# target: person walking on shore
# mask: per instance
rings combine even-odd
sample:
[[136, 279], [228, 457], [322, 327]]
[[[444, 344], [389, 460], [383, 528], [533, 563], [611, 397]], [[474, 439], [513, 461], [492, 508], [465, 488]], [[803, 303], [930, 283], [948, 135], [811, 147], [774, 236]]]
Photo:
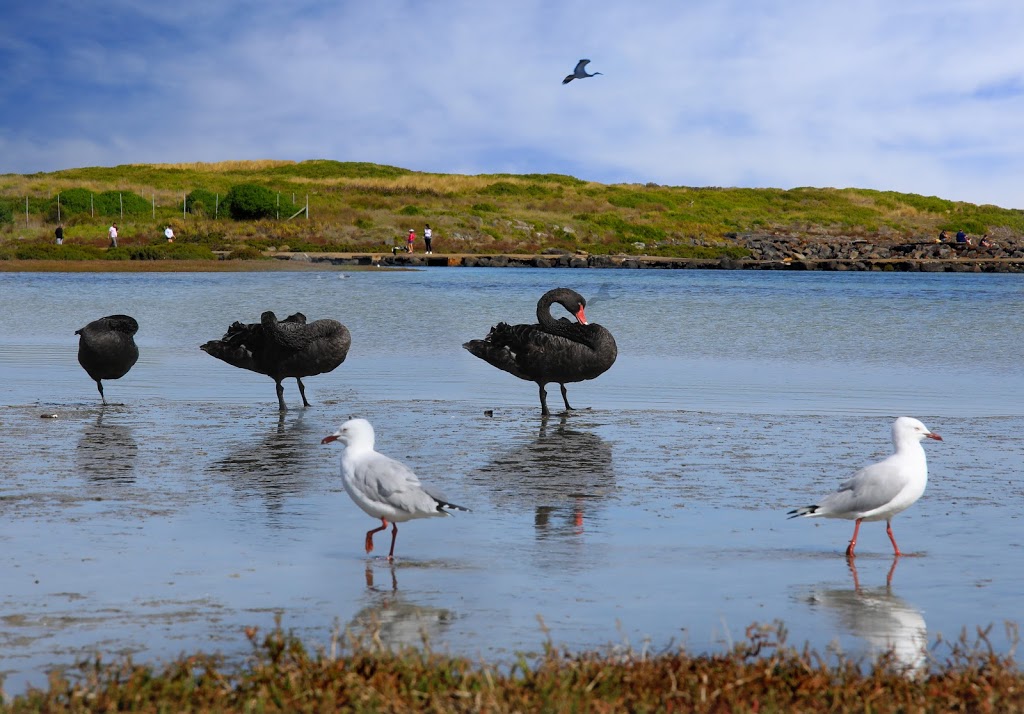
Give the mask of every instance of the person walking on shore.
[[56, 245], [62, 245], [64, 237], [63, 224], [59, 223], [55, 230], [55, 235]]
[[414, 251], [415, 232], [414, 229], [410, 229], [407, 238], [407, 253], [413, 253]]
[[117, 224], [113, 223], [108, 230], [108, 234], [110, 239], [110, 248], [117, 248], [118, 246], [117, 240], [118, 236]]
[[428, 223], [427, 225], [426, 223], [423, 233], [424, 242], [425, 246], [425, 253], [430, 254], [432, 253], [432, 231]]

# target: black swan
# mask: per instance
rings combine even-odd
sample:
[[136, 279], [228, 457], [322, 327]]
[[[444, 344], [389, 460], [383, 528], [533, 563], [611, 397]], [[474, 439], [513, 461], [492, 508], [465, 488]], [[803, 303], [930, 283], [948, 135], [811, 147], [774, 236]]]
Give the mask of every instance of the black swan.
[[139, 351], [133, 337], [139, 329], [138, 321], [127, 315], [112, 315], [98, 319], [75, 331], [75, 335], [80, 335], [78, 354], [79, 363], [96, 383], [104, 405], [107, 405], [101, 380], [119, 379], [126, 374], [138, 360]]
[[275, 381], [280, 411], [287, 411], [283, 393], [282, 380], [289, 377], [296, 378], [304, 406], [309, 406], [301, 378], [331, 372], [345, 360], [351, 343], [350, 331], [336, 320], [322, 319], [306, 325], [306, 317], [298, 312], [280, 322], [272, 311], [262, 313], [260, 323], [251, 324], [233, 323], [222, 338], [205, 343], [199, 348], [212, 356], [234, 366], [270, 376]]
[[[502, 322], [492, 328], [485, 339], [469, 341], [462, 346], [469, 352], [496, 367], [522, 379], [537, 382], [543, 415], [548, 415], [545, 384], [552, 382], [559, 383], [566, 410], [572, 409], [568, 402], [565, 384], [596, 378], [611, 367], [617, 356], [616, 342], [610, 332], [600, 325], [588, 323], [584, 314], [585, 298], [569, 288], [557, 288], [545, 293], [537, 304], [537, 324], [511, 325]], [[576, 318], [577, 322], [562, 318], [557, 320], [551, 316], [550, 309], [553, 303], [561, 304]]]

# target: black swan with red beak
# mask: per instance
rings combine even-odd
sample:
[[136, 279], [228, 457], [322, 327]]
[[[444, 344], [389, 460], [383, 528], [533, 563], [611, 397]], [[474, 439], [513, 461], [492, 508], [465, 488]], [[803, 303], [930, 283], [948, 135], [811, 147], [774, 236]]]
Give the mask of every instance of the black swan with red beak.
[[[515, 376], [538, 384], [542, 415], [549, 415], [545, 385], [552, 382], [559, 383], [566, 410], [572, 409], [568, 402], [565, 384], [593, 379], [610, 369], [617, 356], [617, 348], [614, 338], [605, 327], [587, 322], [584, 310], [587, 301], [578, 293], [568, 288], [558, 288], [549, 291], [542, 296], [537, 305], [538, 324], [510, 325], [504, 322], [492, 327], [487, 337], [481, 340], [471, 340], [463, 345], [469, 352], [492, 365]], [[575, 322], [566, 318], [556, 319], [551, 315], [551, 306], [556, 303], [562, 305], [575, 318]]]

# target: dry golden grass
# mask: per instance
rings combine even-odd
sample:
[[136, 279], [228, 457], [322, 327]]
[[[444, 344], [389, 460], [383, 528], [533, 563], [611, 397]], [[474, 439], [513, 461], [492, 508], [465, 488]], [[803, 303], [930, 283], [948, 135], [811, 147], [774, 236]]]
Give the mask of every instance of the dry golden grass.
[[1024, 712], [1024, 677], [1010, 656], [997, 655], [988, 647], [987, 632], [981, 630], [973, 643], [965, 637], [950, 646], [946, 659], [927, 672], [909, 672], [888, 655], [866, 664], [787, 647], [783, 626], [749, 627], [746, 640], [725, 654], [697, 656], [678, 651], [652, 655], [624, 652], [572, 654], [548, 644], [539, 658], [522, 655], [508, 668], [432, 652], [428, 647], [388, 650], [373, 632], [334, 638], [326, 650], [311, 654], [300, 641], [278, 627], [262, 637], [254, 627], [246, 631], [253, 650], [245, 665], [229, 665], [223, 658], [199, 654], [181, 658], [158, 669], [125, 660], [106, 664], [100, 656], [80, 664], [74, 676], [52, 673], [47, 690], [32, 690], [0, 707], [5, 712], [137, 711], [154, 712], [615, 712], [863, 712], [882, 714], [901, 712]]

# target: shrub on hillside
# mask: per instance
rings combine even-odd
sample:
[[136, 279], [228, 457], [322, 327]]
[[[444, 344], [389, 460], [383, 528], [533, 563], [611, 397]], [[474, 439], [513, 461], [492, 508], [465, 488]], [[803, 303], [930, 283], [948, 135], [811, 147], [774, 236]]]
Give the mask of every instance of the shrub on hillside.
[[61, 214], [62, 218], [68, 216], [76, 214], [89, 214], [94, 208], [93, 204], [94, 194], [92, 191], [82, 188], [73, 188], [61, 192], [59, 195]]
[[266, 187], [255, 184], [239, 184], [231, 188], [226, 199], [231, 217], [237, 220], [254, 220], [262, 218], [274, 217], [276, 213], [276, 195]]
[[216, 193], [203, 189], [195, 189], [186, 196], [185, 203], [187, 212], [193, 215], [216, 217], [220, 210], [220, 202]]
[[130, 191], [116, 191], [112, 190], [103, 192], [95, 196], [94, 204], [96, 214], [107, 216], [120, 216], [123, 211], [123, 215], [145, 215], [152, 210], [150, 201]]
[[0, 225], [14, 222], [13, 221], [13, 210], [9, 202], [5, 201], [0, 201]]

